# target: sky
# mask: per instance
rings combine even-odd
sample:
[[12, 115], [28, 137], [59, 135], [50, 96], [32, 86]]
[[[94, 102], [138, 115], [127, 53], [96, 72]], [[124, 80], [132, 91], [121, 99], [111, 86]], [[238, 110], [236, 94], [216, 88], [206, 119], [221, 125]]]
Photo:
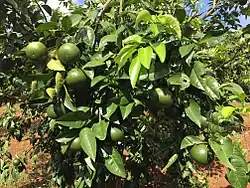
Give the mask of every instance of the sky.
[[[53, 8], [57, 8], [59, 5], [59, 4], [58, 0], [48, 0], [48, 3], [47, 4]], [[241, 25], [243, 26], [247, 26], [245, 25], [250, 24], [250, 18], [249, 16], [247, 20], [244, 16], [242, 16], [240, 17]], [[209, 1], [210, 0], [201, 0], [201, 3], [205, 4], [203, 5], [205, 6], [201, 9], [204, 11], [205, 11], [210, 8], [207, 5]], [[84, 0], [72, 0], [74, 4], [75, 3], [79, 5], [83, 5], [84, 4]], [[62, 11], [65, 12], [66, 10], [66, 8], [62, 8]]]
[[[250, 18], [249, 16], [247, 20], [245, 17], [246, 16], [242, 16], [241, 15], [240, 20], [242, 26], [247, 26], [245, 25], [250, 24]], [[201, 0], [201, 3], [205, 4], [203, 5], [205, 6], [201, 9], [204, 11], [210, 8], [207, 6], [209, 1], [210, 0]]]

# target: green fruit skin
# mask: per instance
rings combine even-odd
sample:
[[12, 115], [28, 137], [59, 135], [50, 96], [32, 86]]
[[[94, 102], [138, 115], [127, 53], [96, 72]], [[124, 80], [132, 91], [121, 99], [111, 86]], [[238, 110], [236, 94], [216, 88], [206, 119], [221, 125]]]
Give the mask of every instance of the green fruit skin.
[[20, 159], [16, 159], [18, 158], [14, 159], [13, 163], [16, 167], [17, 166], [21, 163]]
[[79, 48], [74, 44], [70, 43], [65, 43], [67, 44], [63, 44], [59, 49], [57, 55], [58, 53], [58, 57], [61, 62], [65, 64], [73, 64], [79, 60], [81, 56], [81, 52]]
[[110, 131], [110, 136], [112, 141], [122, 141], [124, 138], [124, 133], [121, 129], [114, 127], [112, 127]]
[[154, 92], [153, 93], [153, 99], [156, 103], [159, 106], [164, 108], [168, 108], [172, 106], [173, 104], [173, 100], [171, 95], [170, 92], [165, 89], [159, 88], [155, 88]]
[[47, 113], [48, 117], [53, 118], [51, 119], [55, 119], [59, 117], [58, 116], [55, 111], [54, 106], [52, 103], [47, 109]]
[[26, 55], [29, 59], [34, 60], [44, 60], [45, 57], [47, 53], [47, 49], [45, 45], [43, 43], [39, 42], [33, 42], [29, 44], [26, 48]]
[[199, 145], [194, 145], [190, 151], [190, 152], [192, 159], [196, 161], [201, 164], [206, 165], [208, 164], [208, 149], [206, 145], [204, 144], [197, 144]]
[[72, 142], [70, 146], [70, 149], [77, 151], [75, 150], [81, 150], [80, 139], [78, 136], [77, 138], [75, 138]]
[[70, 70], [67, 75], [66, 80], [67, 85], [71, 86], [72, 87], [79, 87], [85, 83], [86, 83], [87, 79], [87, 77], [83, 71], [81, 69], [77, 68], [74, 68]]

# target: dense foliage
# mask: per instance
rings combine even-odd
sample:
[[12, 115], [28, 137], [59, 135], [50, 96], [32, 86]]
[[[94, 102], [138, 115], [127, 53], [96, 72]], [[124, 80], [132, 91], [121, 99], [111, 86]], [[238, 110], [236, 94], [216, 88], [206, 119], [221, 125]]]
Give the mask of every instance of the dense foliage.
[[[6, 0], [1, 3], [0, 51], [1, 67], [1, 101], [13, 103], [20, 102], [23, 114], [33, 118], [38, 115], [42, 118], [38, 127], [22, 126], [31, 119], [25, 117], [23, 122], [9, 111], [4, 118], [1, 125], [8, 129], [8, 138], [14, 137], [21, 140], [24, 135], [29, 135], [34, 146], [34, 154], [41, 151], [50, 153], [51, 157], [50, 161], [52, 177], [52, 182], [61, 187], [72, 185], [76, 187], [102, 187], [109, 182], [122, 180], [124, 187], [134, 187], [145, 186], [150, 179], [149, 168], [159, 165], [169, 178], [181, 187], [188, 185], [204, 187], [206, 182], [196, 176], [204, 176], [198, 169], [199, 165], [206, 165], [217, 159], [228, 169], [227, 178], [233, 187], [246, 187], [248, 182], [249, 164], [239, 142], [232, 142], [232, 136], [242, 131], [243, 122], [241, 114], [249, 111], [246, 104], [247, 96], [241, 86], [248, 92], [247, 84], [249, 47], [249, 27], [240, 28], [238, 16], [243, 14], [248, 16], [250, 3], [227, 1], [213, 2], [211, 10], [203, 17], [197, 9], [198, 1], [154, 0], [107, 1], [103, 3], [96, 1], [85, 1], [85, 7], [79, 7], [66, 1], [62, 1], [70, 12], [64, 14], [57, 10], [53, 10], [43, 1], [24, 1]], [[5, 182], [9, 182], [8, 178], [17, 176], [25, 167], [25, 159], [10, 156], [7, 149], [8, 141], [3, 140], [1, 155], [1, 172]], [[237, 107], [233, 106], [236, 102], [241, 104]]]

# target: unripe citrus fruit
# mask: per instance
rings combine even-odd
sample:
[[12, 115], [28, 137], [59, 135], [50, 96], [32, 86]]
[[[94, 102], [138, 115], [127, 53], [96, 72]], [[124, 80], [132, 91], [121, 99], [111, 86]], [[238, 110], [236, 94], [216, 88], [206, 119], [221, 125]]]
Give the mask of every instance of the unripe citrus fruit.
[[30, 42], [26, 48], [26, 55], [29, 59], [34, 60], [43, 60], [45, 57], [47, 53], [47, 49], [45, 45], [43, 43], [39, 42], [31, 42], [31, 44]]
[[206, 144], [197, 144], [199, 145], [195, 145], [191, 148], [190, 152], [192, 159], [196, 161], [201, 164], [205, 165], [208, 164], [208, 149]]
[[153, 101], [161, 107], [168, 108], [172, 106], [173, 105], [173, 101], [171, 93], [166, 89], [160, 88], [155, 88], [152, 95]]
[[81, 150], [80, 139], [78, 136], [77, 138], [75, 138], [72, 142], [70, 146], [70, 149], [75, 150]]
[[80, 49], [74, 44], [70, 43], [65, 43], [67, 44], [63, 44], [59, 49], [57, 54], [60, 61], [65, 64], [73, 64], [80, 59], [81, 55]]
[[20, 159], [16, 158], [13, 160], [13, 162], [14, 166], [18, 166], [21, 162]]
[[55, 111], [54, 106], [52, 103], [47, 109], [47, 113], [48, 117], [53, 118], [51, 119], [55, 119], [59, 117], [58, 116]]
[[87, 77], [83, 71], [81, 69], [77, 68], [74, 68], [70, 70], [67, 74], [66, 81], [67, 85], [68, 85], [74, 88], [82, 86], [86, 83], [87, 79]]
[[114, 127], [112, 127], [110, 131], [110, 136], [112, 141], [122, 141], [124, 138], [124, 133], [121, 129]]

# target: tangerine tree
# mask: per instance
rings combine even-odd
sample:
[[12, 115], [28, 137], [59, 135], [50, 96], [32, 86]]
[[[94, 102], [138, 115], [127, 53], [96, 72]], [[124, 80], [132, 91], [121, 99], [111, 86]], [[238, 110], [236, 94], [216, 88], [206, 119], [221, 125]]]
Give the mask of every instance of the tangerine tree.
[[[218, 4], [213, 5], [211, 9], [204, 17], [200, 17], [199, 12], [196, 8], [198, 1], [143, 1], [138, 0], [128, 1], [86, 1], [84, 7], [78, 7], [68, 2], [64, 2], [71, 12], [63, 14], [57, 10], [53, 10], [43, 1], [28, 1], [20, 2], [6, 0], [3, 5], [4, 18], [1, 31], [5, 37], [2, 41], [2, 59], [7, 59], [15, 65], [12, 70], [7, 71], [6, 76], [18, 75], [24, 87], [20, 95], [24, 107], [32, 112], [45, 112], [43, 120], [37, 128], [29, 132], [35, 147], [51, 154], [51, 163], [52, 181], [60, 187], [72, 186], [77, 187], [102, 187], [111, 181], [121, 181], [124, 187], [134, 187], [145, 186], [150, 179], [149, 168], [158, 165], [162, 167], [161, 173], [167, 173], [181, 187], [187, 186], [205, 186], [206, 182], [199, 179], [194, 174], [204, 175], [197, 170], [198, 163], [205, 165], [217, 159], [228, 169], [227, 178], [234, 187], [246, 187], [248, 182], [248, 162], [240, 144], [232, 141], [232, 135], [241, 131], [243, 124], [241, 114], [248, 111], [246, 103], [247, 96], [240, 85], [226, 79], [221, 81], [214, 73], [216, 69], [208, 65], [202, 53], [226, 34], [228, 28], [239, 28], [236, 17], [228, 18], [229, 12], [224, 10], [226, 6], [229, 10], [240, 7], [243, 15], [248, 8], [240, 3], [232, 4], [233, 1], [222, 1]], [[8, 9], [18, 16], [14, 23], [23, 23], [16, 28], [8, 22], [11, 15]], [[223, 12], [223, 24], [217, 24], [219, 12]], [[16, 37], [9, 39], [9, 28], [15, 30]], [[2, 125], [9, 128], [14, 120], [10, 119]], [[26, 132], [21, 130], [19, 135], [20, 139]], [[234, 102], [240, 103], [239, 107], [232, 106]], [[45, 15], [45, 11], [50, 15], [49, 20]], [[17, 165], [26, 166], [22, 161]], [[36, 131], [40, 137], [33, 136]], [[13, 47], [12, 51], [8, 51], [9, 46]], [[38, 16], [34, 18], [34, 9]], [[206, 20], [209, 16], [214, 19]]]

